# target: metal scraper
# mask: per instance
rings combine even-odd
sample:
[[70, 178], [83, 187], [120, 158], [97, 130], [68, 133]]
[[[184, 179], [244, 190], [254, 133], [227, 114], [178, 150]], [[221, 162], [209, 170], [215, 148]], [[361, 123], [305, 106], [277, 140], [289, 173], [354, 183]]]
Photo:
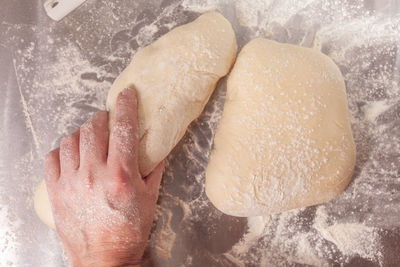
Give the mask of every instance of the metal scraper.
[[54, 20], [59, 21], [79, 6], [84, 2], [87, 0], [48, 0], [44, 3], [44, 7], [46, 12], [48, 16]]

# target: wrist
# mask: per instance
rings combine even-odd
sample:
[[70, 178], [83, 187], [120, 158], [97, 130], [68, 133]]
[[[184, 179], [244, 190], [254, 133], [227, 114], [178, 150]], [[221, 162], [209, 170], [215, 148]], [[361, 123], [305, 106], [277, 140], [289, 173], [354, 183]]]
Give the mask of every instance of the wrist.
[[111, 234], [112, 233], [102, 233], [101, 235], [97, 235], [89, 241], [87, 240], [85, 246], [77, 247], [67, 242], [63, 242], [72, 266], [87, 267], [92, 266], [107, 267], [140, 266], [141, 261], [147, 242], [137, 242], [139, 238], [122, 240], [122, 238]]
[[113, 251], [103, 251], [93, 252], [86, 255], [78, 256], [69, 256], [70, 261], [72, 267], [92, 267], [90, 266], [97, 267], [140, 267], [141, 260], [141, 256], [135, 255], [135, 252], [128, 253], [125, 251], [111, 250]]

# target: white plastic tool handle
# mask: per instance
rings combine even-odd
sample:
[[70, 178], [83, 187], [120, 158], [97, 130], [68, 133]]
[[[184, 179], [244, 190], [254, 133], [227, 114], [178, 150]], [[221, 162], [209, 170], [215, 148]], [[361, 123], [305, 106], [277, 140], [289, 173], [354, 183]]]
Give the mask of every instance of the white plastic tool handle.
[[84, 2], [87, 0], [48, 0], [44, 3], [44, 7], [46, 12], [48, 16], [54, 20], [59, 21], [79, 6]]

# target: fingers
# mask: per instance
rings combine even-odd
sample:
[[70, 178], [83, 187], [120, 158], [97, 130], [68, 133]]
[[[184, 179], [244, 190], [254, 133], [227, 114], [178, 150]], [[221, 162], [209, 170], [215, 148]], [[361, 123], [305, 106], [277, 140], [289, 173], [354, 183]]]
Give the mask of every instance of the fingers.
[[60, 161], [61, 169], [62, 171], [75, 170], [79, 168], [79, 163], [80, 159], [79, 152], [79, 143], [80, 133], [78, 129], [77, 131], [66, 137], [61, 141], [60, 148]]
[[165, 165], [165, 160], [164, 160], [158, 164], [158, 165], [144, 180], [148, 189], [156, 198], [157, 200], [159, 188], [161, 181]]
[[138, 172], [138, 148], [139, 144], [138, 135], [137, 102], [136, 91], [133, 89], [124, 89], [119, 95], [117, 100], [116, 107], [115, 120], [112, 122], [111, 129], [108, 160], [108, 164], [121, 164], [126, 170], [133, 171], [134, 173]]
[[101, 163], [105, 163], [107, 159], [108, 141], [109, 136], [108, 125], [108, 112], [104, 111], [98, 111], [91, 120], [85, 123], [80, 129], [79, 143], [80, 159], [80, 167], [85, 167], [92, 164]]
[[49, 189], [53, 189], [54, 185], [58, 180], [60, 176], [60, 174], [61, 168], [60, 170], [59, 148], [56, 149], [48, 153], [45, 158], [45, 180], [47, 185]]

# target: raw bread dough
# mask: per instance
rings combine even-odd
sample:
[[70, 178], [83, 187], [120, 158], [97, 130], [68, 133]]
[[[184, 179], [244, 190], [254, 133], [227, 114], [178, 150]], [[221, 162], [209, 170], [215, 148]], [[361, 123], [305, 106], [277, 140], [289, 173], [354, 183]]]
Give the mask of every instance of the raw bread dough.
[[[227, 74], [235, 59], [237, 48], [235, 34], [229, 22], [220, 14], [216, 12], [210, 12], [202, 15], [194, 21], [185, 25], [177, 27], [150, 45], [138, 51], [134, 56], [131, 63], [116, 79], [109, 92], [107, 100], [107, 107], [110, 112], [110, 124], [114, 117], [115, 105], [118, 94], [125, 88], [132, 86], [136, 88], [138, 94], [139, 112], [138, 111], [140, 144], [139, 151], [139, 164], [141, 175], [146, 176], [166, 157], [183, 136], [189, 124], [199, 116], [213, 91], [218, 80], [223, 76]], [[35, 207], [40, 218], [50, 226], [54, 226], [52, 215], [45, 186], [40, 186], [35, 197]]]
[[147, 47], [137, 52], [133, 58], [132, 62], [119, 76], [115, 81], [108, 95], [107, 104], [112, 120], [114, 116], [115, 101], [120, 91], [132, 84], [138, 91], [139, 103], [139, 123], [140, 137], [139, 160], [140, 172], [144, 176], [150, 173], [161, 160], [165, 158], [182, 137], [190, 123], [199, 116], [215, 87], [218, 80], [223, 76], [227, 74], [235, 59], [237, 48], [235, 35], [229, 22], [220, 14], [216, 12], [210, 12], [201, 16], [193, 22], [176, 28]]
[[355, 162], [355, 146], [351, 132], [344, 81], [340, 71], [330, 58], [315, 50], [288, 44], [283, 44], [260, 38], [252, 41], [243, 48], [238, 57], [228, 80], [225, 106], [214, 141], [214, 148], [211, 154], [206, 173], [206, 193], [211, 201], [220, 211], [233, 216], [253, 216], [264, 215], [317, 204], [331, 200], [343, 191], [350, 181]]
[[37, 189], [37, 190], [34, 197], [34, 208], [39, 218], [46, 224], [52, 228], [55, 229], [54, 219], [53, 218], [51, 210], [51, 206], [48, 195], [47, 190], [46, 184], [44, 180], [42, 180], [42, 181]]

